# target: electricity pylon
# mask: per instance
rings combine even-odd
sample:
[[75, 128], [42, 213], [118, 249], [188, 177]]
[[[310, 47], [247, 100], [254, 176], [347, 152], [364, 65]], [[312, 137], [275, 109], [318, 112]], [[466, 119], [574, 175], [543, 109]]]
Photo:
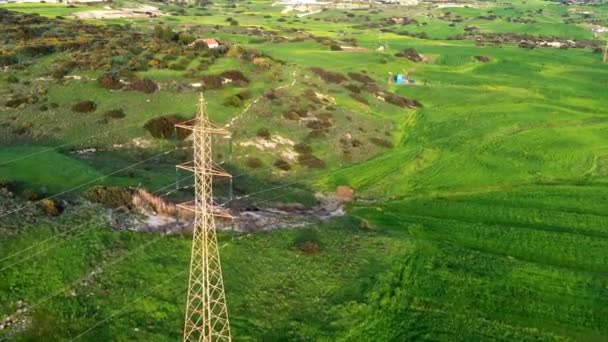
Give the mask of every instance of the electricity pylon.
[[227, 212], [213, 205], [212, 187], [213, 177], [230, 177], [230, 175], [218, 167], [215, 167], [212, 158], [212, 134], [229, 135], [227, 131], [212, 125], [207, 117], [205, 100], [201, 92], [196, 118], [192, 120], [176, 125], [176, 127], [193, 131], [194, 161], [176, 166], [179, 168], [191, 171], [195, 176], [195, 200], [190, 202], [178, 205], [182, 209], [193, 211], [195, 215], [186, 311], [183, 341], [231, 341], [230, 328], [215, 227], [215, 217], [232, 218]]

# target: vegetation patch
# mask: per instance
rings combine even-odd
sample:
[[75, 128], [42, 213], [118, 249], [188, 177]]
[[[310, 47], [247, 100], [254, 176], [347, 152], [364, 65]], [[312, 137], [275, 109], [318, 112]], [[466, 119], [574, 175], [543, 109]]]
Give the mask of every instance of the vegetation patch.
[[123, 85], [120, 81], [120, 79], [117, 75], [110, 73], [106, 73], [103, 75], [98, 80], [98, 82], [101, 87], [106, 89], [115, 90], [121, 89]]
[[235, 70], [227, 70], [229, 71], [222, 72], [219, 76], [226, 79], [230, 80], [232, 84], [233, 84], [239, 87], [244, 87], [248, 85], [249, 84], [249, 80], [241, 71]]
[[475, 58], [477, 61], [484, 62], [488, 62], [492, 59], [489, 56], [481, 55], [477, 56], [475, 56]]
[[291, 166], [290, 163], [289, 163], [283, 159], [277, 159], [272, 165], [279, 169], [284, 171], [288, 171], [291, 170]]
[[375, 81], [370, 77], [369, 76], [362, 73], [353, 72], [349, 72], [348, 75], [350, 78], [354, 80], [365, 84], [370, 83], [375, 83]]
[[129, 89], [132, 90], [139, 91], [144, 93], [149, 94], [156, 92], [159, 88], [157, 84], [153, 81], [147, 78], [141, 79], [137, 79], [132, 80], [130, 86], [129, 84]]
[[121, 109], [115, 109], [107, 111], [106, 111], [103, 116], [106, 118], [111, 119], [120, 119], [125, 117], [126, 116], [125, 112]]
[[410, 61], [417, 62], [421, 62], [425, 59], [424, 58], [421, 54], [419, 54], [417, 50], [413, 48], [407, 48], [395, 54], [396, 57], [403, 57], [409, 59]]
[[342, 74], [334, 72], [328, 71], [319, 67], [312, 67], [310, 70], [316, 74], [320, 77], [325, 81], [329, 83], [332, 83], [339, 84], [344, 82], [347, 81], [347, 77]]
[[271, 136], [271, 134], [269, 130], [267, 128], [263, 127], [259, 129], [258, 130], [256, 133], [257, 136], [264, 139], [269, 140], [270, 140]]
[[161, 116], [150, 120], [143, 126], [154, 138], [163, 139], [176, 139], [183, 140], [187, 138], [192, 132], [189, 130], [175, 127], [175, 125], [187, 121], [187, 119], [179, 115], [174, 114], [170, 115]]
[[386, 94], [384, 98], [386, 102], [387, 102], [400, 107], [417, 108], [423, 107], [421, 106], [423, 105], [416, 100], [410, 99], [405, 98], [393, 93], [388, 93], [390, 94]]
[[92, 202], [99, 203], [114, 208], [124, 207], [127, 208], [132, 208], [134, 191], [132, 189], [128, 188], [112, 186], [94, 186], [85, 192], [84, 196]]
[[97, 109], [97, 105], [95, 102], [91, 101], [83, 101], [75, 104], [71, 107], [71, 110], [75, 112], [82, 113], [88, 113], [93, 112]]
[[378, 146], [386, 148], [391, 148], [393, 147], [393, 143], [387, 140], [379, 138], [373, 137], [369, 140], [373, 143]]
[[58, 216], [62, 213], [64, 209], [60, 203], [52, 199], [43, 199], [39, 204], [43, 211], [49, 216]]
[[246, 165], [250, 168], [251, 168], [255, 169], [260, 167], [264, 165], [263, 164], [262, 160], [256, 157], [248, 157], [246, 163]]
[[311, 154], [299, 154], [298, 157], [298, 162], [299, 164], [307, 167], [313, 169], [321, 169], [326, 167], [326, 163], [322, 160], [315, 156]]

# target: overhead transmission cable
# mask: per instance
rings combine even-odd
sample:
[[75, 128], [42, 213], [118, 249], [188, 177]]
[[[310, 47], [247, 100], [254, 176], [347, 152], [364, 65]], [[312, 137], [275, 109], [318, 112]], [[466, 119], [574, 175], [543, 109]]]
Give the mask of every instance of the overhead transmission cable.
[[104, 175], [95, 179], [86, 182], [71, 188], [63, 191], [59, 193], [42, 199], [37, 201], [31, 202], [19, 208], [0, 215], [0, 219], [7, 216], [20, 211], [24, 209], [33, 205], [38, 204], [46, 200], [52, 199], [83, 187], [94, 183], [98, 181], [119, 173], [127, 170], [159, 157], [170, 153], [176, 149], [174, 148], [166, 151], [149, 158], [143, 160], [123, 168]]
[[69, 146], [81, 141], [86, 140], [108, 134], [113, 133], [124, 130], [139, 126], [139, 124], [133, 124], [135, 125], [126, 126], [119, 128], [115, 130], [111, 130], [90, 136], [84, 137], [77, 139], [58, 145], [29, 154], [22, 156], [0, 163], [0, 168], [14, 162], [29, 158], [38, 155], [42, 154], [59, 149], [63, 147]]
[[[187, 272], [183, 270], [172, 276], [166, 280], [150, 289], [127, 304], [118, 310], [115, 311], [103, 319], [97, 322], [86, 330], [70, 340], [72, 342], [77, 340], [91, 331], [97, 327], [103, 324], [111, 319], [116, 316], [121, 314], [138, 302], [152, 293], [158, 289], [164, 286], [177, 277]], [[266, 200], [255, 202], [255, 204], [259, 204], [271, 200], [288, 195], [287, 193]], [[230, 244], [230, 241], [218, 247], [221, 249], [225, 247]], [[238, 238], [239, 240], [244, 237], [254, 234], [251, 232]]]
[[[42, 298], [27, 306], [23, 309], [25, 313], [26, 312], [49, 300], [57, 295], [61, 293], [94, 275], [99, 274], [111, 267], [117, 264], [138, 252], [155, 243], [156, 243], [165, 237], [165, 235], [160, 235], [160, 236], [142, 245], [141, 245], [130, 251], [128, 253], [117, 258], [100, 267], [99, 271], [88, 274], [72, 282], [67, 285], [55, 290], [48, 295]], [[9, 316], [5, 319], [12, 319], [19, 314], [14, 314]]]
[[[18, 264], [22, 262], [30, 259], [36, 256], [52, 249], [75, 238], [86, 233], [97, 227], [94, 225], [86, 229], [81, 231], [76, 234], [49, 247], [33, 254], [30, 254], [24, 258], [7, 266], [3, 267], [0, 271], [1, 272]], [[48, 238], [36, 244], [30, 246], [18, 252], [12, 254], [0, 260], [0, 262], [5, 260], [10, 259], [23, 253], [34, 248], [67, 234], [76, 230], [76, 228], [81, 227], [96, 220], [97, 219], [93, 219], [88, 221], [71, 228], [70, 230], [65, 231], [61, 233]], [[151, 193], [154, 194], [176, 184], [178, 182], [174, 182], [161, 188]], [[133, 209], [129, 209], [113, 218], [116, 218], [124, 216], [133, 211]], [[169, 194], [174, 191], [172, 190], [159, 196], [160, 198]], [[192, 175], [180, 179], [180, 181], [193, 177]]]

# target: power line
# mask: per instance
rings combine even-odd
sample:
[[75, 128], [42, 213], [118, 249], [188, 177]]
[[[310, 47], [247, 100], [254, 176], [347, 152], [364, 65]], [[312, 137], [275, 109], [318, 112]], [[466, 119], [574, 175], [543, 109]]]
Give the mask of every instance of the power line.
[[[164, 238], [164, 235], [160, 235], [159, 237], [144, 244], [136, 248], [124, 255], [102, 266], [98, 272], [92, 272], [92, 273], [80, 278], [73, 282], [67, 285], [56, 290], [50, 294], [46, 296], [32, 304], [26, 307], [23, 311], [24, 312], [30, 311], [33, 308], [45, 302], [59, 294], [65, 291], [71, 287], [85, 280], [91, 276], [101, 273], [107, 269], [126, 259], [137, 252], [144, 249], [149, 246], [159, 241]], [[6, 319], [12, 319], [19, 314], [14, 314], [7, 317]]]
[[117, 315], [123, 312], [129, 308], [134, 304], [159, 288], [164, 286], [177, 277], [187, 272], [183, 270], [172, 276], [163, 282], [155, 286], [147, 291], [143, 294], [120, 309], [114, 312], [105, 318], [103, 320], [99, 321], [89, 328], [69, 341], [75, 341], [100, 325], [104, 323], [112, 318]]
[[113, 172], [102, 176], [69, 189], [43, 199], [29, 203], [19, 208], [4, 214], [0, 216], [0, 219], [7, 216], [20, 211], [24, 209], [33, 205], [38, 204], [46, 200], [52, 199], [83, 187], [84, 186], [88, 185], [116, 174], [132, 168], [136, 166], [140, 165], [146, 162], [157, 158], [163, 155], [169, 154], [169, 153], [177, 149], [173, 148], [169, 150], [159, 154], [136, 163], [130, 165], [126, 167]]
[[107, 134], [113, 133], [124, 130], [139, 126], [137, 123], [133, 125], [124, 127], [114, 130], [110, 130], [105, 132], [90, 136], [85, 137], [78, 139], [52, 147], [39, 151], [26, 155], [18, 157], [2, 163], [0, 163], [0, 168], [14, 162], [52, 151], [59, 149], [63, 147], [68, 146], [80, 141], [87, 140], [92, 138], [101, 136]]
[[[76, 228], [81, 227], [92, 222], [96, 219], [92, 219], [76, 226], [69, 230], [53, 236], [10, 255], [2, 258], [0, 262], [13, 258], [23, 253], [69, 233], [76, 230]], [[83, 231], [82, 231], [66, 240], [52, 246], [44, 250], [28, 256], [27, 257], [5, 267], [0, 269], [0, 273], [13, 266], [47, 251], [51, 249], [91, 230], [96, 227], [92, 227]], [[301, 182], [298, 181], [269, 188], [242, 196], [238, 196], [231, 200], [226, 201], [221, 204], [222, 206], [232, 201], [251, 197], [269, 191], [287, 187], [293, 185], [299, 184]], [[193, 177], [193, 175], [189, 175], [175, 182], [169, 184], [152, 192], [154, 194], [167, 188]], [[261, 172], [265, 169], [271, 168], [274, 166], [270, 166], [263, 169], [259, 169], [255, 171], [240, 173], [232, 178], [237, 178]], [[134, 209], [130, 209], [120, 214], [115, 218], [125, 216]], [[162, 197], [174, 192], [176, 190], [172, 190], [159, 196]], [[252, 203], [255, 204], [262, 203], [266, 201]]]
[[[69, 238], [51, 246], [50, 247], [36, 253], [28, 255], [28, 256], [1, 269], [0, 268], [0, 273], [7, 269], [12, 267], [22, 262], [32, 258], [40, 254], [50, 250], [60, 245], [85, 233], [90, 231], [96, 227], [93, 226], [76, 234], [70, 237]], [[55, 239], [59, 237], [68, 233], [76, 230], [76, 228], [81, 227], [89, 223], [91, 223], [96, 220], [94, 219], [88, 221], [78, 225], [69, 230], [59, 234], [55, 235], [44, 240], [40, 242], [11, 255], [3, 258], [0, 262], [14, 257], [23, 253], [31, 249], [39, 246], [47, 242]], [[181, 181], [192, 177], [193, 176], [188, 176], [161, 188], [153, 192], [153, 194], [158, 192], [164, 189], [172, 186]], [[115, 217], [116, 218], [124, 216], [134, 210], [130, 209], [126, 211]], [[161, 197], [171, 193], [169, 192], [159, 196]]]
[[[168, 283], [172, 280], [186, 272], [186, 270], [182, 270], [160, 284], [155, 286], [144, 293], [131, 302], [124, 306], [120, 309], [111, 314], [105, 318], [97, 322], [92, 326], [69, 341], [75, 341], [77, 340], [100, 325], [106, 322], [112, 318], [122, 313], [129, 308], [134, 304], [150, 294]], [[239, 237], [239, 239], [252, 235], [254, 233], [249, 233]], [[229, 245], [231, 243], [228, 242], [219, 247], [221, 249]]]
[[[163, 234], [157, 238], [145, 244], [140, 246], [119, 258], [114, 260], [107, 264], [103, 265], [101, 270], [99, 271], [81, 278], [53, 292], [25, 308], [26, 312], [36, 307], [68, 289], [93, 275], [98, 274], [119, 263], [138, 252], [159, 241], [165, 236]], [[162, 283], [149, 290], [141, 296], [137, 298], [129, 304], [97, 323], [82, 333], [75, 337], [72, 341], [76, 340], [113, 317], [123, 312], [133, 304], [157, 289], [163, 286], [173, 279], [182, 274], [186, 271], [181, 271], [176, 274]], [[294, 192], [289, 192], [265, 200], [254, 202], [256, 205], [286, 196]], [[273, 187], [257, 192], [257, 194], [267, 191], [271, 191], [279, 187]], [[287, 184], [283, 184], [280, 187], [285, 187], [297, 183], [295, 182]], [[218, 248], [224, 248], [230, 243], [226, 243]], [[6, 317], [9, 319], [14, 318], [16, 314]], [[174, 184], [175, 182], [164, 187], [165, 188]], [[249, 233], [244, 236], [249, 236], [253, 233]], [[250, 196], [254, 196], [256, 194], [249, 194]], [[239, 239], [243, 237], [242, 235]]]

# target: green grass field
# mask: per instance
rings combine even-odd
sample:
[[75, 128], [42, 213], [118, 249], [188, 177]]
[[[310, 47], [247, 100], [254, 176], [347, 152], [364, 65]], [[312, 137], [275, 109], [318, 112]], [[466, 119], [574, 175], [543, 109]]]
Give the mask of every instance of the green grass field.
[[[332, 9], [300, 18], [265, 0], [244, 3], [215, 2], [203, 8], [157, 5], [167, 13], [183, 10], [184, 14], [145, 19], [87, 20], [87, 24], [124, 25], [147, 38], [158, 23], [204, 36], [212, 36], [262, 53], [274, 63], [266, 69], [240, 56], [223, 56], [202, 69], [208, 58], [179, 56], [188, 62], [184, 70], [150, 68], [135, 74], [159, 82], [161, 90], [153, 94], [102, 89], [96, 80], [107, 70], [76, 69], [69, 74], [85, 77], [80, 80], [43, 80], [66, 51], [38, 57], [21, 57], [26, 66], [0, 75], [0, 97], [46, 87], [47, 111], [31, 104], [16, 108], [0, 107], [0, 180], [16, 181], [23, 187], [58, 193], [175, 147], [174, 141], [154, 139], [142, 126], [149, 120], [170, 113], [192, 118], [199, 92], [186, 87], [201, 77], [238, 69], [251, 80], [246, 87], [229, 86], [205, 92], [211, 119], [233, 132], [232, 154], [222, 139], [216, 146], [219, 160], [238, 177], [235, 183], [240, 195], [283, 184], [295, 185], [252, 198], [313, 203], [314, 191], [332, 193], [339, 184], [353, 187], [359, 200], [348, 205], [346, 216], [306, 228], [219, 236], [225, 284], [233, 335], [236, 341], [605, 341], [608, 337], [608, 98], [608, 66], [592, 48], [520, 48], [516, 43], [478, 44], [470, 38], [457, 37], [473, 25], [483, 34], [526, 34], [554, 39], [589, 40], [603, 47], [606, 43], [592, 34], [589, 25], [608, 26], [608, 5], [567, 5], [548, 1], [482, 2], [465, 7], [393, 6], [362, 10]], [[81, 212], [69, 209], [57, 218], [26, 219], [23, 229], [0, 234], [0, 320], [15, 311], [19, 300], [30, 304], [71, 283], [86, 278], [33, 309], [30, 328], [23, 331], [0, 330], [0, 341], [70, 340], [83, 332], [82, 341], [119, 340], [166, 341], [182, 337], [190, 237], [138, 233], [108, 229], [103, 208], [92, 206]], [[104, 179], [102, 184], [158, 189], [176, 180], [173, 165], [188, 158], [188, 152], [179, 152]], [[346, 86], [358, 84], [349, 78], [341, 84], [327, 83], [310, 69], [315, 67], [346, 75], [353, 72], [367, 74], [382, 89], [423, 103], [421, 108], [400, 108], [363, 90], [358, 101]], [[320, 169], [307, 168], [290, 159], [291, 171], [279, 172], [273, 163], [289, 154], [289, 148], [265, 149], [251, 145], [263, 127], [273, 136], [305, 144], [327, 165]], [[99, 7], [40, 4], [0, 4], [1, 8], [53, 18]], [[330, 118], [332, 126], [326, 135], [312, 137], [305, 121], [285, 119], [286, 112], [303, 109]], [[319, 36], [341, 43], [354, 38], [361, 51], [332, 51]], [[417, 83], [400, 87], [387, 81], [387, 75], [407, 72]], [[70, 107], [83, 100], [93, 100], [98, 106], [93, 113], [75, 113]], [[247, 89], [252, 93], [239, 107], [225, 105], [226, 99]], [[412, 47], [426, 59], [418, 63], [394, 54]], [[120, 107], [127, 115], [121, 119], [102, 121], [105, 112]], [[407, 16], [419, 22], [409, 25], [387, 24], [387, 18]], [[307, 253], [297, 248], [302, 241], [319, 245], [318, 252]], [[332, 104], [316, 104], [310, 89], [332, 99]], [[345, 154], [344, 137], [351, 137], [362, 144]], [[97, 154], [80, 156], [69, 151], [89, 147], [101, 149]], [[11, 256], [34, 244], [26, 260]], [[257, 170], [246, 165], [252, 156], [261, 161]], [[44, 240], [62, 233], [57, 246]], [[390, 145], [373, 145], [373, 138], [384, 138]], [[488, 62], [479, 62], [475, 56], [488, 56]], [[267, 97], [274, 88], [279, 99]], [[9, 83], [10, 74], [20, 81]], [[265, 32], [257, 37], [254, 27]]]

